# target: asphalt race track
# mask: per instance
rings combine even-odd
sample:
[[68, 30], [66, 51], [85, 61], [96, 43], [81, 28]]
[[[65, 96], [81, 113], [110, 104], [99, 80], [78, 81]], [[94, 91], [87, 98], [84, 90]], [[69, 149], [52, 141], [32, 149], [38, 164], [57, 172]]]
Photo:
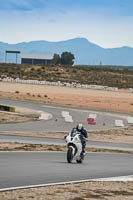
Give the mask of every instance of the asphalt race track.
[[[58, 152], [0, 152], [0, 191], [5, 188], [10, 188], [14, 187], [36, 185], [54, 183], [74, 181], [85, 180], [90, 179], [110, 177], [132, 175], [133, 173], [133, 155], [129, 154], [96, 153], [87, 153], [83, 164], [78, 164], [75, 162], [72, 164], [68, 164], [66, 160], [66, 153]], [[50, 113], [53, 115], [52, 119], [46, 121], [42, 120], [42, 121], [23, 123], [11, 124], [0, 124], [0, 129], [1, 133], [5, 131], [14, 131], [18, 133], [18, 136], [8, 136], [0, 135], [0, 141], [18, 141], [25, 142], [25, 140], [29, 143], [44, 143], [49, 144], [54, 143], [63, 145], [64, 140], [44, 139], [38, 137], [34, 138], [30, 137], [19, 137], [19, 131], [29, 131], [36, 132], [43, 131], [45, 132], [70, 131], [73, 126], [80, 122], [83, 123], [84, 127], [88, 130], [110, 129], [115, 127], [114, 121], [117, 119], [122, 119], [126, 127], [127, 125], [126, 115], [120, 116], [117, 112], [116, 114], [104, 112], [100, 112], [88, 110], [83, 109], [52, 105], [48, 105], [40, 103], [34, 102], [18, 101], [12, 100], [0, 99], [0, 104], [4, 104], [17, 106], [29, 108], [46, 112]], [[132, 145], [94, 142], [86, 144], [89, 146], [98, 147], [129, 150], [133, 149]], [[69, 111], [73, 118], [74, 122], [70, 123], [65, 122], [61, 115], [61, 111]], [[96, 113], [97, 115], [96, 122], [98, 123], [95, 125], [88, 125], [87, 118], [89, 113]], [[105, 122], [107, 126], [103, 126], [103, 122]], [[54, 119], [58, 119], [57, 121]]]
[[[71, 130], [73, 126], [76, 126], [78, 122], [82, 123], [87, 130], [95, 130], [106, 129], [110, 129], [115, 127], [115, 120], [123, 120], [125, 126], [129, 125], [127, 123], [126, 116], [119, 116], [121, 115], [105, 112], [100, 112], [76, 108], [66, 107], [54, 105], [48, 105], [41, 103], [24, 101], [6, 100], [4, 100], [0, 99], [0, 104], [5, 104], [10, 105], [23, 107], [41, 111], [47, 112], [53, 115], [52, 119], [44, 122], [44, 120], [40, 121], [27, 123], [7, 124], [0, 124], [0, 131], [29, 131], [36, 132], [42, 131], [49, 132], [55, 132], [59, 131], [60, 132], [65, 131], [67, 132]], [[67, 123], [61, 115], [62, 110], [63, 111], [69, 111], [69, 112], [72, 117], [74, 122], [72, 123]], [[96, 125], [91, 125], [87, 123], [87, 118], [90, 113], [93, 114], [93, 113], [97, 114], [96, 123]], [[107, 125], [103, 126], [103, 124], [104, 123]], [[58, 119], [57, 121], [55, 120]]]
[[84, 180], [96, 178], [113, 177], [118, 176], [129, 175], [133, 174], [133, 155], [129, 154], [122, 154], [100, 153], [87, 153], [83, 164], [78, 164], [75, 162], [69, 165], [66, 161], [66, 153], [58, 152], [0, 152], [0, 189], [14, 187], [43, 184], [64, 182]]

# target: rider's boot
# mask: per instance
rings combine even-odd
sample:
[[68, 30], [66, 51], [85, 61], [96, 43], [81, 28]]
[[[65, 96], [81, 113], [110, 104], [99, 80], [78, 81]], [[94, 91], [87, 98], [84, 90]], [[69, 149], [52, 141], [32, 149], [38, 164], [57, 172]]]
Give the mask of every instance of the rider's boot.
[[85, 148], [86, 147], [82, 146], [82, 150], [81, 155], [85, 156], [86, 152], [85, 154]]

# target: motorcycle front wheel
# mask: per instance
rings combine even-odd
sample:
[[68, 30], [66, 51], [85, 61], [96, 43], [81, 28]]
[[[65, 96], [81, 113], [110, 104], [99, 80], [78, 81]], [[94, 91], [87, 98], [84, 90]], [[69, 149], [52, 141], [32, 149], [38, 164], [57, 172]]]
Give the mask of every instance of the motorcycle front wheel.
[[73, 151], [72, 147], [68, 147], [67, 155], [67, 159], [68, 163], [71, 163], [73, 159]]

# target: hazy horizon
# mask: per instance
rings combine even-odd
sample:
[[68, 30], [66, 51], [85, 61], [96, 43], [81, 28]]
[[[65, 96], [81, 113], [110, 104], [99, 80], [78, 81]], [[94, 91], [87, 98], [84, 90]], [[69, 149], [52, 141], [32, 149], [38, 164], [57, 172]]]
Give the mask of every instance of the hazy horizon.
[[121, 47], [126, 46], [133, 47], [133, 25], [133, 1], [129, 0], [72, 0], [74, 1], [66, 0], [25, 0], [21, 1], [15, 0], [0, 0], [0, 24], [1, 28], [0, 37], [0, 41], [5, 43], [14, 44], [24, 42], [43, 40], [51, 42], [55, 42], [67, 40], [79, 37], [85, 38], [89, 41], [104, 48], [110, 48]]
[[[41, 41], [44, 42], [42, 41], [46, 42], [53, 43], [63, 42], [75, 39], [80, 39], [84, 37], [74, 37], [76, 38], [71, 38], [64, 40], [58, 41], [54, 41], [50, 40], [52, 41], [44, 40], [37, 40], [27, 41], [23, 41], [15, 43], [12, 43], [0, 41], [0, 42], [5, 43], [11, 45], [15, 45], [23, 43], [39, 42]], [[105, 49], [110, 49], [117, 48], [126, 47], [133, 48], [133, 47], [129, 46], [124, 46], [110, 47], [108, 48], [107, 46], [106, 48], [101, 46], [102, 45], [99, 45], [91, 41], [90, 41], [86, 38], [83, 39], [87, 39], [89, 43], [91, 43]]]

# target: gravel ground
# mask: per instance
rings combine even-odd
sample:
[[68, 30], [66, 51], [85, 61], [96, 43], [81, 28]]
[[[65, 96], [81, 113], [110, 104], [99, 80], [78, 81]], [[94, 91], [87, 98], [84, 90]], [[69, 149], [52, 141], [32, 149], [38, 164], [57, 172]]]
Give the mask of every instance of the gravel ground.
[[[0, 151], [65, 151], [66, 153], [67, 149], [65, 146], [55, 145], [51, 144], [53, 145], [39, 144], [28, 144], [13, 142], [4, 142], [0, 143]], [[119, 150], [114, 150], [101, 148], [87, 147], [86, 148], [86, 152], [106, 152], [123, 153], [128, 153], [133, 154], [133, 151]]]
[[24, 122], [38, 120], [40, 113], [34, 110], [28, 109], [27, 108], [15, 107], [15, 112], [10, 112], [0, 111], [0, 123], [13, 123]]
[[105, 200], [132, 200], [133, 198], [133, 182], [87, 182], [85, 183], [74, 184], [64, 185], [52, 186], [44, 187], [29, 189], [17, 190], [5, 192], [0, 192], [0, 199], [3, 200], [23, 200], [21, 199], [28, 200], [56, 200], [85, 200], [89, 199], [98, 200], [98, 199]]
[[101, 90], [85, 89], [77, 88], [63, 87], [43, 85], [25, 84], [12, 83], [0, 82], [0, 97], [3, 98], [11, 98], [38, 101], [46, 103], [50, 103], [64, 105], [78, 106], [85, 107], [91, 109], [98, 109], [107, 111], [112, 111], [127, 112], [132, 113], [133, 111], [133, 93], [129, 93], [128, 90], [108, 91]]

